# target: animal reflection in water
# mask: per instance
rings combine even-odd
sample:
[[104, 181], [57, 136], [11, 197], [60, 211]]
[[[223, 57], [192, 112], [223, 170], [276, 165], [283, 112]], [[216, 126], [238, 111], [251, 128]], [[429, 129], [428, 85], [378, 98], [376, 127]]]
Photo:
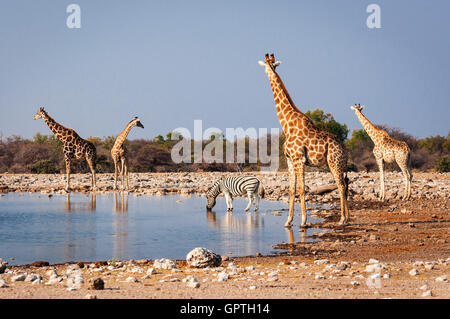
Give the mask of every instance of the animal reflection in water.
[[96, 211], [96, 196], [97, 196], [95, 192], [92, 192], [90, 196], [91, 197], [89, 202], [72, 202], [70, 198], [70, 193], [66, 194], [66, 211], [68, 212], [83, 211], [89, 211], [93, 212]]
[[114, 193], [114, 210], [115, 212], [126, 213], [128, 212], [128, 194], [120, 193], [121, 194]]
[[[211, 210], [207, 210], [206, 215], [208, 225], [219, 228], [232, 229], [230, 230], [241, 232], [246, 232], [250, 233], [258, 228], [264, 228], [264, 220], [259, 213], [253, 214], [247, 214], [245, 219], [241, 217], [242, 218], [233, 218], [233, 213], [227, 210], [225, 218], [217, 219], [216, 213]], [[288, 243], [292, 243], [296, 242], [294, 236], [293, 230], [290, 228], [285, 228], [287, 236]], [[300, 242], [305, 244], [307, 236], [305, 231], [301, 231], [303, 232], [299, 232], [300, 236]]]

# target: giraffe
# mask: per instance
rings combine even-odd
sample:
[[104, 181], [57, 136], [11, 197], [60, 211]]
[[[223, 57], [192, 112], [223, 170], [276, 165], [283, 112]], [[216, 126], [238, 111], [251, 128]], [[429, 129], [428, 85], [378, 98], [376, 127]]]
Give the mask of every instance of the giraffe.
[[385, 198], [384, 167], [384, 163], [391, 163], [395, 161], [401, 169], [403, 176], [404, 174], [405, 187], [403, 199], [406, 200], [410, 199], [411, 195], [411, 183], [413, 175], [412, 175], [410, 166], [411, 164], [410, 148], [406, 142], [397, 140], [389, 136], [387, 132], [378, 128], [369, 121], [361, 112], [364, 107], [359, 104], [350, 107], [355, 113], [365, 130], [375, 145], [373, 151], [380, 174], [380, 198], [383, 202]]
[[283, 150], [287, 160], [289, 176], [289, 215], [284, 227], [290, 227], [293, 219], [296, 187], [297, 181], [301, 203], [302, 217], [301, 228], [306, 227], [305, 181], [304, 174], [305, 165], [316, 166], [328, 165], [338, 187], [340, 196], [341, 210], [341, 217], [339, 223], [341, 225], [349, 223], [349, 213], [347, 200], [348, 188], [348, 179], [346, 175], [347, 154], [343, 146], [335, 135], [317, 128], [308, 117], [304, 114], [296, 107], [284, 85], [280, 77], [275, 70], [282, 62], [276, 61], [273, 54], [269, 57], [266, 53], [264, 62], [259, 60], [259, 64], [265, 67], [265, 72], [269, 78], [274, 97], [277, 114], [284, 133], [287, 138], [283, 146]]
[[[117, 189], [117, 175], [118, 171], [121, 176], [122, 186], [122, 190], [124, 187], [124, 176], [126, 176], [126, 180], [127, 188], [128, 190], [128, 174], [127, 169], [128, 163], [127, 154], [127, 150], [123, 144], [125, 141], [128, 134], [133, 127], [136, 126], [144, 128], [138, 117], [136, 117], [127, 124], [125, 128], [117, 137], [114, 144], [113, 148], [111, 149], [111, 153], [115, 168], [114, 183], [114, 189]], [[121, 163], [121, 168], [118, 167], [119, 160]]]
[[70, 173], [71, 161], [74, 157], [78, 159], [84, 157], [89, 165], [91, 172], [92, 189], [96, 190], [96, 174], [95, 170], [96, 156], [96, 149], [93, 143], [83, 139], [72, 129], [66, 127], [58, 123], [41, 107], [34, 116], [34, 120], [42, 118], [44, 121], [55, 135], [63, 144], [63, 150], [66, 169], [66, 186], [65, 191], [70, 193]]

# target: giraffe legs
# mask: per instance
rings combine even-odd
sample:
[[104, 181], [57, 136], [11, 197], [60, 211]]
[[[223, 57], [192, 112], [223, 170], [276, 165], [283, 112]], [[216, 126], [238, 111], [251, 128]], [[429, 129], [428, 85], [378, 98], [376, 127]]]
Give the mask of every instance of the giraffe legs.
[[292, 222], [294, 214], [295, 199], [296, 183], [296, 176], [294, 168], [294, 166], [290, 157], [286, 156], [288, 168], [289, 178], [289, 211], [288, 218], [284, 226], [287, 227], [291, 227]]
[[65, 190], [68, 194], [70, 191], [70, 176], [71, 162], [70, 157], [69, 155], [65, 155], [65, 159], [66, 173], [66, 186]]
[[113, 189], [115, 190], [117, 189], [117, 185], [118, 169], [118, 161], [115, 157], [114, 159], [114, 165], [115, 169], [114, 178], [114, 185]]
[[331, 169], [331, 171], [333, 175], [339, 191], [341, 208], [341, 217], [339, 223], [339, 225], [344, 225], [348, 223], [350, 219], [349, 214], [348, 203], [347, 199], [348, 187], [348, 182], [345, 178], [343, 172], [339, 170]]
[[301, 203], [301, 209], [302, 219], [300, 227], [306, 227], [307, 215], [306, 205], [305, 198], [305, 186], [304, 169], [305, 165], [303, 162], [299, 162], [294, 164], [295, 172], [297, 177], [298, 185], [297, 185]]
[[409, 156], [408, 155], [408, 159], [405, 161], [401, 163], [396, 162], [399, 166], [401, 170], [404, 177], [405, 183], [405, 188], [404, 193], [403, 200], [409, 200], [411, 196], [411, 184], [412, 176], [408, 163]]
[[376, 162], [380, 172], [380, 200], [383, 201], [385, 200], [385, 189], [384, 170], [384, 162], [382, 157], [376, 157]]
[[86, 156], [86, 160], [90, 168], [91, 172], [91, 178], [92, 184], [91, 182], [92, 188], [92, 190], [95, 190], [96, 188], [96, 174], [94, 164], [95, 166], [94, 162], [95, 162], [93, 158], [92, 158], [87, 155]]

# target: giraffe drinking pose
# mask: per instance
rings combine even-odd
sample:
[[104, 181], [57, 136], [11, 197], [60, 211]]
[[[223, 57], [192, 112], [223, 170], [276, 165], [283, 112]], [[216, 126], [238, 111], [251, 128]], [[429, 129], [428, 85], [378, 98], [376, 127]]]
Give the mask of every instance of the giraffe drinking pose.
[[96, 149], [93, 143], [83, 139], [72, 129], [66, 127], [58, 123], [48, 115], [46, 111], [41, 107], [34, 116], [34, 120], [42, 118], [57, 138], [59, 140], [63, 143], [63, 150], [66, 169], [66, 192], [70, 192], [70, 173], [71, 159], [75, 158], [79, 159], [83, 157], [85, 158], [90, 168], [92, 176], [92, 189], [96, 189], [96, 175], [95, 171], [96, 155]]
[[410, 149], [406, 142], [394, 139], [385, 131], [374, 126], [361, 112], [364, 106], [358, 105], [351, 106], [365, 130], [375, 145], [373, 151], [380, 173], [380, 183], [381, 185], [380, 198], [383, 202], [385, 198], [384, 169], [384, 162], [390, 163], [395, 161], [400, 168], [404, 176], [405, 182], [404, 200], [408, 200], [411, 195], [411, 185], [412, 175], [410, 167]]
[[[124, 187], [124, 176], [126, 176], [126, 184], [128, 190], [128, 178], [127, 165], [128, 167], [127, 150], [123, 144], [125, 141], [128, 134], [133, 127], [136, 126], [144, 128], [138, 117], [136, 117], [127, 124], [125, 128], [117, 137], [114, 145], [111, 151], [112, 158], [114, 162], [115, 169], [114, 182], [114, 189], [117, 189], [117, 175], [118, 171], [121, 176], [122, 186], [122, 190]], [[121, 163], [121, 168], [118, 167], [119, 160]]]
[[275, 68], [282, 63], [276, 60], [273, 54], [269, 57], [266, 53], [264, 62], [259, 60], [259, 64], [265, 67], [265, 71], [269, 78], [274, 97], [278, 117], [286, 138], [283, 148], [287, 160], [289, 175], [289, 215], [285, 227], [290, 227], [293, 219], [296, 187], [297, 182], [301, 201], [302, 217], [301, 227], [306, 227], [306, 210], [304, 185], [304, 169], [305, 165], [316, 166], [328, 165], [339, 189], [341, 208], [341, 218], [339, 223], [342, 225], [348, 223], [349, 219], [349, 213], [347, 200], [348, 186], [348, 179], [346, 175], [347, 154], [344, 147], [335, 135], [319, 129], [313, 124], [311, 120], [296, 107], [284, 85], [280, 77], [276, 72]]

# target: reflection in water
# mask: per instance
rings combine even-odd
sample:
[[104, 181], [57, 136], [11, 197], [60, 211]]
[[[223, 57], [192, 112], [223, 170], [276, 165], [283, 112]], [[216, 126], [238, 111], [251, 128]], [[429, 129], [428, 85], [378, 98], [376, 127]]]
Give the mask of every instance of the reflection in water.
[[128, 194], [121, 192], [118, 194], [116, 191], [114, 194], [114, 204], [113, 211], [121, 214], [114, 214], [112, 227], [113, 231], [113, 257], [117, 259], [121, 259], [127, 255], [128, 237], [128, 218], [127, 214], [128, 210]]
[[[294, 233], [292, 229], [292, 227], [288, 227], [290, 228], [285, 228], [288, 236], [288, 243], [294, 243], [295, 241], [294, 237]], [[299, 230], [300, 236], [300, 242], [302, 243], [306, 243], [306, 230], [302, 229]]]
[[94, 212], [96, 209], [96, 198], [97, 194], [94, 192], [91, 193], [91, 198], [89, 202], [78, 202], [72, 203], [70, 199], [70, 194], [69, 192], [66, 196], [65, 208], [66, 212], [85, 211], [89, 211]]
[[[114, 194], [114, 210], [115, 212], [126, 213], [128, 212], [128, 194], [123, 194], [125, 193], [121, 192], [119, 196], [116, 191]], [[118, 200], [118, 195], [119, 197], [120, 195], [120, 200]]]

